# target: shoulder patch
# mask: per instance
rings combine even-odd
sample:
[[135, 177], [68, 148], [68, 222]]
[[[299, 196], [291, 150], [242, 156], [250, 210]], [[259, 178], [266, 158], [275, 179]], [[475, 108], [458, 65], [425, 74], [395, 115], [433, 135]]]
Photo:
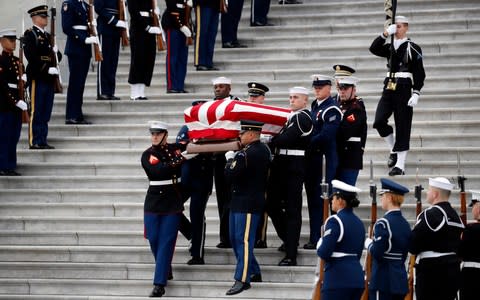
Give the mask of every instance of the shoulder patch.
[[149, 162], [151, 165], [155, 165], [159, 163], [159, 159], [155, 156], [154, 155], [150, 155], [149, 160]]

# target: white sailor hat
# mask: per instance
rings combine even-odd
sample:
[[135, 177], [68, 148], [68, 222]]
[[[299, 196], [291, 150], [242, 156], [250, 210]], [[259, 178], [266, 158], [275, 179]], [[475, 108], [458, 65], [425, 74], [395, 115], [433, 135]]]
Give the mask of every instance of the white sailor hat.
[[438, 177], [434, 178], [429, 178], [429, 185], [443, 190], [452, 191], [452, 190], [454, 187], [454, 186], [447, 178], [443, 177]]
[[395, 23], [404, 23], [408, 24], [409, 22], [408, 18], [404, 16], [399, 15], [395, 17]]
[[472, 197], [471, 202], [469, 205], [471, 208], [476, 203], [480, 201], [480, 190], [471, 190], [470, 192], [472, 193]]
[[9, 29], [0, 30], [0, 37], [11, 38], [16, 38], [16, 30], [13, 28], [7, 28]]
[[347, 76], [345, 77], [340, 77], [338, 80], [338, 85], [341, 86], [356, 86], [359, 80], [357, 77], [351, 76]]
[[212, 79], [212, 81], [213, 85], [222, 84], [226, 84], [231, 85], [232, 82], [230, 78], [225, 77], [221, 76], [223, 77], [219, 77]]
[[168, 131], [168, 124], [164, 122], [160, 121], [149, 121], [149, 126], [150, 124], [149, 130], [151, 133], [156, 132], [164, 132]]
[[331, 195], [336, 194], [342, 194], [353, 195], [362, 191], [358, 188], [354, 186], [350, 185], [338, 180], [332, 180], [331, 185], [332, 183], [332, 190], [335, 192]]
[[317, 86], [332, 85], [333, 78], [329, 76], [325, 75], [317, 74], [315, 74], [311, 76], [312, 81], [313, 79], [312, 86]]
[[309, 90], [307, 88], [299, 86], [297, 86], [289, 89], [289, 94], [303, 94], [308, 96], [309, 94]]

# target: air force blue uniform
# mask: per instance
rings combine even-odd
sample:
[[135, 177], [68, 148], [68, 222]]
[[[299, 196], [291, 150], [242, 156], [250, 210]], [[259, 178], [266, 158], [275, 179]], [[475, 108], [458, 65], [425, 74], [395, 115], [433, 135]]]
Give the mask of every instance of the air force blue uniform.
[[310, 243], [316, 244], [320, 236], [323, 212], [323, 202], [320, 185], [324, 174], [322, 174], [322, 158], [325, 154], [326, 166], [326, 182], [330, 185], [331, 181], [334, 177], [338, 166], [338, 158], [336, 140], [337, 132], [342, 118], [342, 114], [335, 99], [331, 97], [321, 101], [315, 100], [311, 106], [311, 114], [314, 126], [309, 149], [306, 154], [307, 158], [307, 170], [305, 179], [310, 225]]

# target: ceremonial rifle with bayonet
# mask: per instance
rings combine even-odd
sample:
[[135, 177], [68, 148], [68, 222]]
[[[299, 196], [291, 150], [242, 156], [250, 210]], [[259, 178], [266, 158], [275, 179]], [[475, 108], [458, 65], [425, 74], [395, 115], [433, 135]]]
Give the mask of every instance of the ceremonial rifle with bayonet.
[[457, 176], [459, 188], [460, 188], [460, 218], [464, 226], [468, 225], [467, 224], [467, 218], [466, 201], [465, 182], [466, 178], [462, 175], [461, 176], [460, 159], [460, 155], [458, 151], [457, 154], [457, 170], [458, 176]]
[[[393, 58], [395, 50], [394, 47], [394, 34], [391, 35], [390, 51], [390, 55], [388, 63], [388, 75], [389, 79], [388, 80], [386, 89], [394, 91], [396, 88], [396, 80], [393, 75], [392, 68]], [[396, 13], [397, 1], [395, 0], [385, 0], [384, 4], [386, 15], [385, 28], [390, 25], [395, 24], [395, 17]]]
[[121, 43], [122, 47], [130, 46], [129, 45], [129, 36], [128, 21], [126, 11], [125, 1], [123, 0], [118, 0], [119, 18], [119, 20], [123, 21], [127, 24], [127, 28], [121, 28]]
[[[22, 35], [19, 39], [19, 45], [20, 43], [19, 51], [18, 72], [18, 81], [17, 85], [19, 97], [20, 100], [23, 100], [30, 106], [28, 102], [25, 98], [26, 94], [25, 92], [24, 71], [23, 55], [24, 43], [24, 38]], [[22, 123], [29, 123], [30, 121], [29, 110], [27, 107], [27, 110], [22, 110], [22, 114], [21, 117], [22, 119]]]
[[[54, 63], [53, 67], [57, 68], [57, 69], [59, 73], [55, 75], [53, 75], [54, 77], [54, 92], [57, 93], [62, 93], [63, 89], [60, 71], [59, 64], [58, 55], [57, 53], [58, 49], [56, 41], [56, 35], [55, 31], [56, 25], [56, 7], [51, 7], [50, 10], [51, 14], [50, 27], [50, 41], [49, 41], [52, 48], [51, 59]], [[57, 51], [52, 50], [57, 48]]]
[[[88, 24], [88, 26], [89, 35], [92, 37], [97, 37], [97, 41], [99, 42], [98, 37], [98, 35], [96, 25], [96, 21], [94, 17], [94, 9], [93, 0], [89, 0]], [[103, 61], [103, 57], [101, 49], [101, 45], [98, 43], [94, 43], [93, 45], [94, 49], [94, 55], [95, 61]]]
[[[159, 17], [156, 12], [157, 3], [156, 0], [152, 0], [152, 8], [150, 12], [151, 12], [152, 20], [152, 26], [155, 27], [159, 27], [161, 30], [161, 25]], [[166, 49], [161, 31], [157, 36], [156, 40], [157, 42], [157, 50], [159, 51], [163, 51]]]

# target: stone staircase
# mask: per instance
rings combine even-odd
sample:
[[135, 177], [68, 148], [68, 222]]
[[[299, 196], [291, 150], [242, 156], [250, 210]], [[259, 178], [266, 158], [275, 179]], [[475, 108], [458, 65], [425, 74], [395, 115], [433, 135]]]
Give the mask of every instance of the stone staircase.
[[[193, 99], [212, 98], [211, 78], [228, 75], [233, 81], [233, 94], [245, 98], [247, 81], [260, 81], [270, 87], [267, 104], [287, 107], [288, 88], [295, 85], [311, 86], [309, 75], [316, 73], [332, 74], [331, 66], [336, 63], [344, 63], [355, 67], [360, 81], [358, 91], [365, 101], [369, 120], [368, 141], [364, 158], [366, 169], [359, 175], [358, 186], [364, 190], [360, 196], [362, 205], [356, 210], [367, 226], [369, 222], [370, 208], [368, 196], [368, 161], [372, 159], [376, 183], [387, 173], [386, 161], [387, 151], [383, 141], [371, 126], [386, 70], [385, 61], [370, 54], [367, 49], [374, 37], [379, 34], [384, 20], [382, 0], [353, 0], [326, 1], [304, 0], [304, 4], [282, 6], [272, 1], [270, 20], [276, 27], [248, 28], [250, 1], [246, 1], [238, 37], [250, 47], [245, 49], [222, 49], [218, 41], [214, 61], [221, 71], [197, 72], [189, 63], [186, 88], [192, 93], [180, 95], [165, 94], [165, 53], [158, 53], [152, 88], [147, 89], [148, 101], [130, 101], [127, 79], [129, 60], [128, 50], [122, 51], [119, 65], [117, 93], [121, 101], [96, 101], [95, 73], [89, 74], [85, 96], [84, 113], [95, 124], [88, 126], [64, 125], [65, 95], [57, 95], [50, 127], [49, 141], [57, 149], [33, 151], [27, 149], [27, 128], [23, 128], [18, 150], [19, 170], [23, 177], [0, 177], [0, 299], [144, 299], [151, 289], [153, 261], [147, 242], [143, 238], [142, 210], [147, 181], [139, 162], [142, 151], [150, 145], [146, 122], [155, 118], [171, 123], [171, 139], [183, 123], [183, 109], [189, 106]], [[413, 189], [419, 168], [418, 182], [426, 186], [428, 177], [440, 175], [455, 179], [457, 175], [457, 157], [461, 162], [461, 170], [467, 178], [467, 190], [480, 187], [480, 122], [477, 117], [480, 112], [480, 41], [477, 36], [480, 31], [480, 7], [476, 0], [441, 0], [419, 1], [411, 0], [399, 2], [398, 12], [411, 19], [410, 35], [423, 49], [427, 79], [414, 115], [411, 149], [407, 158], [406, 175], [395, 179]], [[230, 299], [224, 294], [233, 282], [234, 257], [231, 249], [217, 249], [219, 224], [214, 191], [207, 206], [206, 266], [188, 266], [188, 241], [179, 235], [173, 263], [174, 280], [170, 281], [164, 299]], [[271, 225], [268, 232], [268, 249], [257, 249], [256, 254], [262, 267], [264, 283], [252, 284], [253, 288], [232, 298], [241, 299], [308, 299], [311, 291], [316, 258], [315, 252], [299, 249], [298, 266], [289, 268], [275, 266], [283, 255], [275, 249], [281, 244]], [[413, 195], [409, 195], [403, 211], [412, 223], [415, 216]], [[306, 241], [309, 228], [305, 196], [301, 244]], [[452, 196], [454, 206], [458, 208], [458, 190]]]

